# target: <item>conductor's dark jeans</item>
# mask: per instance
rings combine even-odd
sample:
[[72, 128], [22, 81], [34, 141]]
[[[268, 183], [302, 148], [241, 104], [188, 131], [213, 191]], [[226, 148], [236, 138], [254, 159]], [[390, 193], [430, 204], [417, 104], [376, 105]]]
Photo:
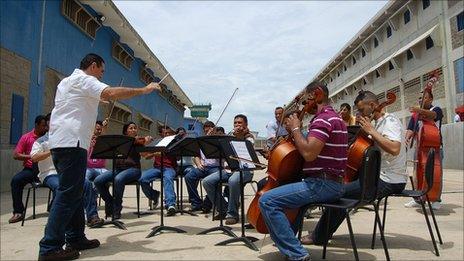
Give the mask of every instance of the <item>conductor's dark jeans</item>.
[[84, 228], [85, 230], [85, 224], [83, 200], [83, 192], [87, 161], [87, 152], [85, 149], [73, 147], [74, 148], [56, 148], [51, 150], [51, 155], [59, 177], [59, 186], [56, 191], [56, 195], [51, 208], [47, 224], [45, 228], [45, 234], [40, 243], [40, 255], [55, 251], [62, 248], [65, 243], [75, 243], [85, 239]]

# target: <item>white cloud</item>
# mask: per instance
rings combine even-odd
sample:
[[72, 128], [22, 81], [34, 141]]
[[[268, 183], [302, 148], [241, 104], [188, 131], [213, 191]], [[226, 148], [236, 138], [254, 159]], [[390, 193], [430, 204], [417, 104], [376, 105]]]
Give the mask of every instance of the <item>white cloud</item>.
[[288, 103], [311, 79], [367, 22], [384, 5], [386, 1], [284, 2], [224, 2], [116, 1], [118, 7], [170, 72], [194, 103], [204, 103], [211, 102], [213, 107], [209, 118], [215, 122], [235, 88], [240, 89], [219, 123], [227, 129], [231, 128], [234, 114], [243, 113], [248, 116], [250, 128], [264, 135], [266, 123], [273, 118], [274, 107]]

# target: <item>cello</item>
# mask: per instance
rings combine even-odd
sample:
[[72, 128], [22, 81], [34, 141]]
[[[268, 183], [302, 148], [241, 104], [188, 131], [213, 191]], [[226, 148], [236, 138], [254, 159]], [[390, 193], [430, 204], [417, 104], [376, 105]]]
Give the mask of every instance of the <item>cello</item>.
[[[293, 142], [291, 135], [289, 135], [284, 139], [278, 140], [274, 146], [269, 151], [268, 165], [267, 168], [268, 179], [264, 187], [256, 193], [247, 211], [247, 217], [250, 224], [260, 233], [264, 234], [268, 233], [268, 229], [264, 221], [264, 219], [259, 207], [259, 199], [265, 192], [282, 185], [294, 182], [300, 181], [300, 174], [304, 160]], [[299, 113], [298, 117], [301, 121], [305, 113], [312, 111], [323, 99], [323, 92], [321, 88], [317, 88], [312, 96], [307, 99], [303, 109]], [[292, 223], [296, 220], [299, 210], [300, 209], [287, 209], [285, 212], [288, 219]]]
[[[412, 116], [415, 121], [415, 126], [414, 131], [417, 146], [416, 151], [416, 167], [415, 165], [416, 174], [417, 190], [423, 190], [427, 186], [433, 186], [431, 190], [427, 194], [430, 201], [434, 202], [438, 200], [441, 194], [441, 180], [442, 174], [440, 150], [441, 142], [441, 137], [439, 129], [433, 120], [424, 119], [420, 119], [419, 114], [415, 112]], [[434, 172], [434, 177], [433, 184], [426, 184], [425, 177], [425, 167], [428, 153], [430, 149], [435, 149]], [[424, 102], [425, 94], [431, 94], [433, 85], [438, 81], [438, 71], [433, 72], [424, 89], [422, 98], [420, 108], [424, 110]], [[419, 125], [419, 120], [423, 123]], [[412, 148], [412, 141], [411, 146]]]
[[[346, 173], [344, 179], [344, 183], [349, 183], [357, 179], [358, 179], [358, 171], [361, 166], [364, 154], [367, 149], [375, 143], [366, 133], [363, 129], [360, 129], [356, 136], [355, 140], [351, 145], [348, 150], [347, 159], [347, 164]], [[368, 121], [372, 121], [375, 112], [379, 112], [385, 107], [395, 102], [396, 100], [396, 95], [393, 93], [387, 93], [386, 100], [377, 106], [372, 113]]]

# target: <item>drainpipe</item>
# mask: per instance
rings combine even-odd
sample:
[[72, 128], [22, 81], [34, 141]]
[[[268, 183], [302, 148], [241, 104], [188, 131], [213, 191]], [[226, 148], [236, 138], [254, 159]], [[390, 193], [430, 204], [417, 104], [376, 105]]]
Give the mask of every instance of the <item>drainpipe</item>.
[[42, 72], [41, 74], [42, 65], [43, 45], [44, 26], [45, 20], [46, 0], [43, 0], [42, 7], [41, 27], [40, 35], [39, 50], [39, 55], [37, 67], [37, 85], [41, 85], [41, 78]]

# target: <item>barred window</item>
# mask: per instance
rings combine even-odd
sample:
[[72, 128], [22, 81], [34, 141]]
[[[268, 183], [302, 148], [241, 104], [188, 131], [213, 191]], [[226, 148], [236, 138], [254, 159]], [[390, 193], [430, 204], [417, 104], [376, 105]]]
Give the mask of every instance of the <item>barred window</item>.
[[151, 73], [150, 73], [146, 67], [145, 69], [142, 65], [140, 72], [140, 80], [144, 83], [148, 85], [150, 83], [155, 81], [155, 80]]
[[115, 40], [113, 43], [112, 52], [112, 56], [122, 65], [127, 69], [130, 70], [131, 65], [133, 60], [134, 60], [130, 54], [117, 42]]
[[94, 17], [78, 2], [74, 0], [62, 0], [62, 14], [84, 33], [93, 39], [95, 39], [96, 35], [96, 31], [100, 28], [100, 25]]

